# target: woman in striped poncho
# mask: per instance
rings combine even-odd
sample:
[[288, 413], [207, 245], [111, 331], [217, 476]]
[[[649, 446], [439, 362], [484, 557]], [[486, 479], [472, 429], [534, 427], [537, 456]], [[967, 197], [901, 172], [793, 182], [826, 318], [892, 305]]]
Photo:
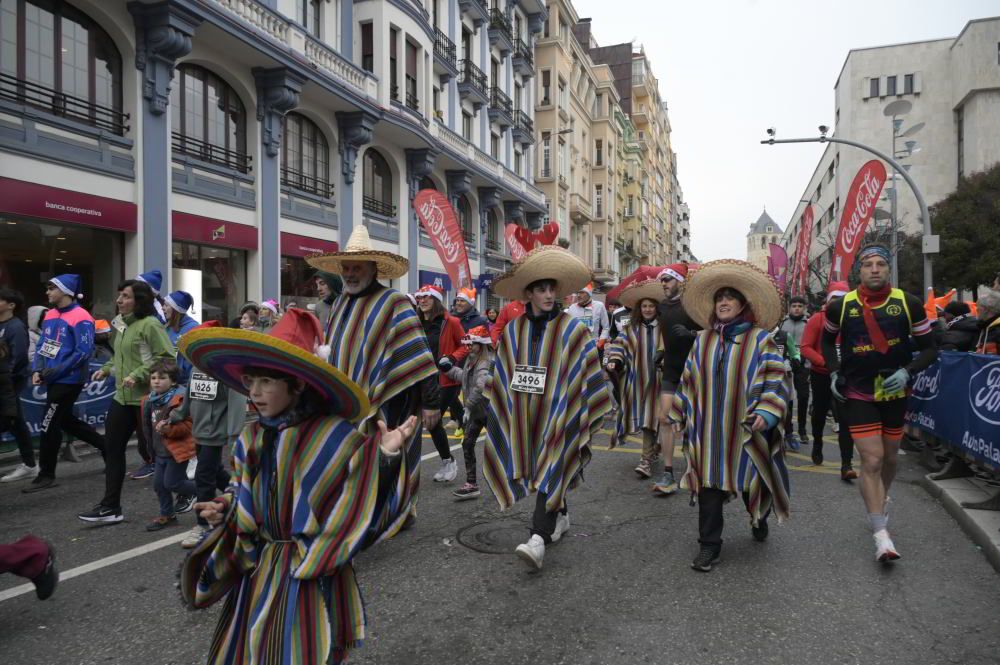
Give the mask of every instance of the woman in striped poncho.
[[788, 516], [787, 473], [776, 425], [782, 421], [787, 405], [783, 360], [769, 332], [781, 315], [780, 298], [768, 275], [745, 262], [724, 260], [704, 265], [689, 279], [682, 300], [687, 312], [706, 329], [699, 334], [690, 353], [668, 417], [678, 432], [686, 428], [689, 445], [686, 449], [687, 469], [680, 485], [698, 497], [700, 550], [691, 567], [706, 573], [718, 561], [722, 544], [723, 504], [735, 495], [741, 495], [750, 516], [753, 538], [762, 542], [768, 535], [767, 517], [773, 509], [781, 520]]

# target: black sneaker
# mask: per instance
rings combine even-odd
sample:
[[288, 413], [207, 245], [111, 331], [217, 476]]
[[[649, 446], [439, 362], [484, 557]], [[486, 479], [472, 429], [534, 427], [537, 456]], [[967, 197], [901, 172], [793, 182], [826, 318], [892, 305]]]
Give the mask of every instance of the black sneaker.
[[692, 569], [701, 572], [711, 572], [713, 565], [720, 562], [720, 552], [714, 548], [703, 546], [691, 564]]
[[814, 465], [818, 466], [822, 466], [824, 461], [823, 448], [823, 443], [818, 441], [813, 443], [811, 456], [811, 460]]
[[759, 526], [750, 528], [752, 535], [755, 541], [759, 542], [763, 542], [767, 539], [769, 532], [769, 528], [767, 522], [764, 520], [760, 520]]
[[45, 568], [41, 574], [31, 580], [35, 587], [37, 596], [39, 600], [44, 600], [52, 596], [59, 581], [59, 572], [55, 564], [55, 552], [53, 547], [46, 541], [48, 549], [48, 557]]
[[83, 521], [94, 523], [118, 523], [123, 521], [123, 516], [120, 508], [110, 508], [99, 504], [89, 511], [80, 513], [76, 516]]
[[175, 514], [185, 513], [191, 511], [196, 501], [196, 497], [191, 495], [179, 495], [175, 503]]
[[45, 490], [57, 485], [54, 478], [43, 476], [38, 476], [34, 479], [33, 479], [29, 486], [22, 489], [22, 493], [29, 494]]

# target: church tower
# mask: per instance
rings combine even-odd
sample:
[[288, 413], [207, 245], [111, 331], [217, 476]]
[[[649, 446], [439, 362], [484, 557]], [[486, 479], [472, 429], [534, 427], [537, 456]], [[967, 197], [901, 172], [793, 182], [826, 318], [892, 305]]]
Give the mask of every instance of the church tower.
[[750, 225], [750, 229], [747, 235], [747, 261], [760, 268], [766, 272], [768, 267], [769, 244], [779, 244], [783, 231], [779, 226], [768, 214], [765, 209], [756, 222]]

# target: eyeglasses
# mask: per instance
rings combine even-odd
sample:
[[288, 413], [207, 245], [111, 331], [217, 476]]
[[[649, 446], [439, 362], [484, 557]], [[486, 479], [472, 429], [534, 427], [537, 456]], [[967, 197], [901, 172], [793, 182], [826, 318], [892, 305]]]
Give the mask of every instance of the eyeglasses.
[[256, 385], [262, 392], [274, 392], [283, 381], [277, 378], [262, 376], [256, 376], [245, 374], [241, 376], [241, 382], [245, 389], [252, 391]]

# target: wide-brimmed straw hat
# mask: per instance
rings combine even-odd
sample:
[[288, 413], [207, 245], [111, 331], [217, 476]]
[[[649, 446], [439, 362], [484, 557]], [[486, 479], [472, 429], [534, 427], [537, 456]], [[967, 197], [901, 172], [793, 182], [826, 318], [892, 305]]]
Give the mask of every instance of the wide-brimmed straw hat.
[[660, 281], [656, 279], [650, 279], [632, 284], [622, 291], [618, 298], [619, 302], [626, 307], [633, 310], [644, 299], [649, 299], [658, 304], [664, 298], [663, 287]]
[[321, 271], [338, 275], [343, 275], [342, 261], [370, 261], [375, 263], [377, 267], [377, 277], [385, 279], [398, 279], [407, 273], [409, 268], [409, 261], [402, 256], [389, 252], [374, 249], [366, 226], [359, 224], [354, 227], [346, 245], [342, 251], [326, 253], [318, 253], [306, 257], [307, 262], [313, 267]]
[[532, 283], [540, 280], [549, 279], [556, 281], [556, 297], [560, 299], [580, 291], [592, 280], [592, 272], [581, 259], [564, 248], [554, 245], [545, 245], [536, 248], [529, 252], [508, 271], [495, 280], [492, 290], [502, 297], [513, 300], [524, 299], [524, 289]]
[[770, 276], [759, 268], [744, 261], [729, 259], [723, 259], [702, 264], [698, 270], [692, 273], [684, 284], [682, 295], [682, 305], [691, 318], [703, 328], [710, 328], [715, 305], [714, 296], [718, 290], [727, 287], [732, 288], [743, 294], [753, 312], [757, 325], [766, 330], [772, 329], [781, 319], [783, 312], [779, 290]]
[[353, 421], [367, 416], [370, 409], [369, 401], [364, 391], [343, 373], [317, 354], [322, 340], [322, 332], [318, 319], [312, 314], [302, 309], [292, 309], [267, 333], [239, 329], [215, 327], [202, 327], [191, 330], [179, 339], [178, 349], [194, 366], [242, 394], [248, 393], [241, 378], [248, 368], [259, 368], [279, 371], [301, 380], [314, 389], [324, 401], [329, 413]]

